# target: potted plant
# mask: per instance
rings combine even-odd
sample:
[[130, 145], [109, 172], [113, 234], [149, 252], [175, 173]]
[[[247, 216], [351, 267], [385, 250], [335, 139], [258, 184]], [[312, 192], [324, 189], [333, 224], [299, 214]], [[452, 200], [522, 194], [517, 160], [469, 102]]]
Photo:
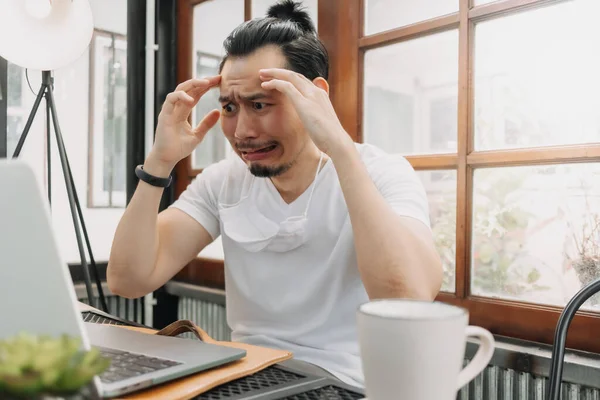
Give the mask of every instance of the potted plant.
[[106, 370], [110, 364], [110, 360], [101, 356], [97, 348], [93, 348], [88, 351], [82, 349], [80, 339], [64, 335], [57, 337], [21, 333], [15, 336], [0, 341], [0, 398], [7, 399], [40, 399], [63, 398], [71, 399], [88, 398], [94, 393], [89, 389], [92, 378]]

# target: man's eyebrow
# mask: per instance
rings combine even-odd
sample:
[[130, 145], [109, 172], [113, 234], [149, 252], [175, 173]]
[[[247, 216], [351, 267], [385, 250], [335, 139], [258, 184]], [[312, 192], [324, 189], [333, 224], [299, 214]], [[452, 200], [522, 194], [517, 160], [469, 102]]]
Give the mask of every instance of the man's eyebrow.
[[[265, 93], [256, 93], [245, 96], [239, 96], [239, 98], [243, 101], [250, 102], [271, 97], [269, 94]], [[222, 95], [220, 96], [219, 97], [219, 102], [222, 103], [228, 103], [232, 101], [232, 100], [231, 96], [226, 95]]]
[[227, 103], [231, 102], [231, 97], [227, 95], [220, 95], [218, 101], [221, 103]]
[[251, 102], [257, 100], [258, 100], [270, 97], [268, 94], [264, 93], [254, 93], [256, 94], [252, 94], [245, 96], [240, 96], [241, 99], [247, 102]]

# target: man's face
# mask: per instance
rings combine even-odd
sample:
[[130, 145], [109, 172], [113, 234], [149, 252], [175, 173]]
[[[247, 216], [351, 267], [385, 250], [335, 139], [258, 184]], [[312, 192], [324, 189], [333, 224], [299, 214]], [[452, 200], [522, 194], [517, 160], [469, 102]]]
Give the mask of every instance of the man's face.
[[220, 99], [222, 110], [221, 122], [222, 130], [236, 152], [246, 163], [254, 175], [264, 177], [273, 177], [286, 172], [294, 163], [309, 139], [297, 114], [290, 101], [281, 92], [264, 90], [261, 86], [262, 82], [259, 77], [259, 70], [267, 68], [284, 68], [286, 64], [285, 58], [278, 47], [268, 46], [259, 49], [247, 56], [230, 58], [226, 61], [221, 72]]

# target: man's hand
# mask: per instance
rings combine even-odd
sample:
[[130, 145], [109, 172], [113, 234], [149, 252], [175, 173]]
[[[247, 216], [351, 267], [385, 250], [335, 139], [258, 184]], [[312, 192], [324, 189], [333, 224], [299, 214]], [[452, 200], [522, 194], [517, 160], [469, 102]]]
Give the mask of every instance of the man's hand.
[[168, 174], [180, 160], [190, 155], [219, 118], [220, 112], [217, 108], [208, 113], [194, 129], [188, 121], [190, 113], [201, 97], [210, 89], [219, 84], [221, 77], [215, 76], [210, 78], [200, 79], [190, 79], [178, 85], [174, 92], [168, 94], [158, 118], [155, 141], [148, 158], [156, 174], [161, 175]]
[[[259, 72], [263, 88], [269, 90], [277, 90], [287, 96], [294, 106], [303, 124], [316, 146], [322, 151], [329, 155], [336, 147], [351, 141], [341, 124], [336, 114], [327, 92], [301, 74], [285, 69], [264, 69]], [[320, 77], [316, 79], [322, 79], [323, 86], [327, 87], [326, 81]]]

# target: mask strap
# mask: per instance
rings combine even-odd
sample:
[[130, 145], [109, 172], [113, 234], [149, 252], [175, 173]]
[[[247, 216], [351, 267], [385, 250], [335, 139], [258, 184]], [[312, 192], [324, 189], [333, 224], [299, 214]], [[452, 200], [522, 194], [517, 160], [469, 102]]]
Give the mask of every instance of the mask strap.
[[311, 202], [312, 197], [316, 186], [316, 182], [322, 163], [324, 157], [324, 153], [322, 151], [320, 157], [320, 158], [313, 182], [306, 209], [303, 215], [305, 217], [307, 216]]
[[[239, 200], [233, 203], [228, 204], [219, 202], [218, 206], [221, 208], [229, 208], [234, 207], [238, 205], [249, 197], [255, 181], [255, 176], [250, 173], [251, 179], [250, 177], [250, 182], [246, 185], [248, 189], [242, 188]], [[228, 172], [224, 186], [226, 194], [228, 192], [230, 177], [230, 172]], [[223, 192], [223, 187], [220, 191]]]

